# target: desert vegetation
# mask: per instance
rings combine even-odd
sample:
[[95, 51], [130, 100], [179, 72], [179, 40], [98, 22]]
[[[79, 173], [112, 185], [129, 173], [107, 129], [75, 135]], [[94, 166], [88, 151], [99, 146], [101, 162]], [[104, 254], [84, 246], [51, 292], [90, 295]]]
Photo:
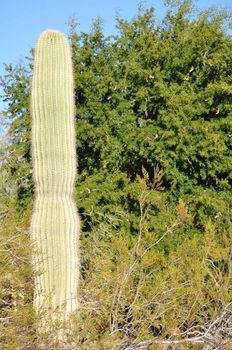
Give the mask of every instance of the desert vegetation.
[[30, 226], [35, 195], [35, 184], [33, 180], [31, 117], [30, 103], [34, 50], [25, 61], [15, 66], [7, 63], [5, 76], [1, 77], [6, 107], [1, 114], [1, 124], [6, 124], [7, 134], [2, 140], [0, 151], [0, 348], [8, 350], [57, 349], [100, 350], [229, 350], [232, 345], [232, 265], [231, 195], [232, 167], [231, 157], [232, 127], [232, 41], [229, 28], [231, 19], [229, 11], [212, 8], [204, 12], [194, 11], [191, 1], [170, 1], [164, 20], [158, 21], [154, 8], [138, 7], [138, 13], [129, 21], [117, 16], [117, 34], [105, 36], [101, 19], [96, 19], [89, 33], [79, 31], [75, 19], [70, 20], [68, 37], [72, 52], [75, 104], [76, 153], [78, 157], [78, 171], [75, 200], [81, 220], [80, 249], [80, 275], [77, 310], [72, 315], [73, 332], [62, 345], [54, 344], [52, 333], [38, 334], [38, 316], [33, 307], [35, 277], [31, 263], [32, 245], [30, 237]]

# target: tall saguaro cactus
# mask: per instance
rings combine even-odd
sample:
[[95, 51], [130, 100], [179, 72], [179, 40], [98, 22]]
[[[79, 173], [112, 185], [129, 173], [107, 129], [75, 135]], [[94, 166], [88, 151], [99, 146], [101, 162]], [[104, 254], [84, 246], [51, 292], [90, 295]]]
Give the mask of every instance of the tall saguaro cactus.
[[74, 104], [73, 87], [73, 77], [70, 46], [64, 35], [60, 31], [49, 30], [42, 33], [39, 38], [35, 50], [35, 57], [32, 84], [31, 101], [32, 133], [32, 147], [33, 169], [35, 188], [35, 197], [33, 213], [31, 223], [31, 235], [34, 246], [34, 251], [32, 261], [35, 272], [34, 306], [38, 313], [41, 313], [40, 324], [42, 331], [49, 331], [52, 323], [60, 322], [64, 325], [72, 312], [76, 310], [78, 305], [77, 294], [77, 289], [79, 273], [79, 256], [78, 251], [79, 229], [79, 220], [74, 200], [74, 192], [77, 164], [75, 148]]

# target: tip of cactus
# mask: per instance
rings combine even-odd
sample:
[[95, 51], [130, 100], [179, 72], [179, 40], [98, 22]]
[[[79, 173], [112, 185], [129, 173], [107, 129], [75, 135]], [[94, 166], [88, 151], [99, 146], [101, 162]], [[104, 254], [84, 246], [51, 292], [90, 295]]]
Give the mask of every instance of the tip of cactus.
[[40, 37], [48, 37], [46, 36], [53, 37], [58, 37], [63, 36], [64, 38], [65, 34], [62, 31], [53, 29], [47, 29], [43, 31], [39, 36]]
[[43, 34], [52, 33], [50, 34], [54, 33], [58, 33], [63, 34], [63, 32], [59, 30], [53, 29], [48, 29], [44, 30], [41, 34], [41, 35]]
[[50, 43], [57, 42], [64, 42], [66, 41], [66, 37], [64, 33], [62, 31], [53, 29], [45, 29], [39, 36], [38, 41], [39, 43], [44, 42]]

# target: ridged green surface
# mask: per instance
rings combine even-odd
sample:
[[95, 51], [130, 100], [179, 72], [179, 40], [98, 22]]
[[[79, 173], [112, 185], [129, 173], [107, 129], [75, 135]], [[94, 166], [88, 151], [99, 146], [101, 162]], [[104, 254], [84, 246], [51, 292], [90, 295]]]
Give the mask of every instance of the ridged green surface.
[[74, 103], [73, 90], [73, 78], [70, 47], [65, 37], [61, 32], [50, 30], [42, 33], [36, 45], [31, 97], [32, 137], [32, 152], [35, 189], [36, 193], [31, 224], [31, 234], [34, 250], [32, 262], [35, 270], [35, 283], [34, 304], [37, 312], [41, 313], [41, 328], [46, 331], [50, 329], [51, 321], [67, 322], [69, 315], [78, 308], [77, 291], [79, 272], [78, 245], [79, 235], [79, 220], [73, 196], [76, 176], [77, 163], [75, 149]]

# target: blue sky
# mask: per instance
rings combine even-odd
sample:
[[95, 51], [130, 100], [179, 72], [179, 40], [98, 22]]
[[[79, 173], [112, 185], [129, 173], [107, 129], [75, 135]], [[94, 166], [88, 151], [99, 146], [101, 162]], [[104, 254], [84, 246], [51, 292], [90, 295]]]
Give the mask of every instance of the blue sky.
[[[90, 31], [92, 20], [100, 15], [105, 21], [104, 27], [106, 34], [110, 34], [114, 32], [115, 16], [117, 10], [119, 10], [123, 18], [129, 18], [136, 14], [138, 0], [0, 0], [1, 5], [0, 10], [1, 15], [0, 22], [0, 39], [1, 44], [0, 57], [0, 76], [3, 68], [3, 62], [9, 63], [13, 62], [17, 62], [19, 58], [27, 55], [31, 48], [35, 45], [38, 36], [44, 29], [58, 29], [68, 33], [68, 27], [67, 23], [70, 17], [75, 15], [80, 23], [79, 28], [82, 31]], [[146, 4], [151, 5], [157, 4], [159, 15], [162, 15], [164, 8], [162, 4], [162, 0], [148, 0]]]
[[[44, 29], [58, 29], [68, 33], [68, 27], [67, 23], [70, 17], [74, 15], [77, 17], [80, 24], [79, 29], [82, 31], [90, 31], [92, 20], [98, 16], [101, 16], [105, 22], [104, 26], [106, 35], [114, 33], [115, 17], [116, 11], [120, 11], [121, 17], [128, 19], [135, 15], [138, 3], [138, 0], [0, 0], [0, 41], [1, 45], [0, 54], [0, 75], [4, 75], [4, 62], [16, 64], [19, 60], [29, 54], [30, 50], [34, 46], [38, 36]], [[211, 5], [230, 6], [231, 0], [198, 0], [198, 7], [205, 8]], [[146, 0], [147, 6], [155, 6], [158, 18], [162, 18], [164, 14], [163, 0]], [[2, 106], [1, 98], [0, 100], [0, 111]]]

